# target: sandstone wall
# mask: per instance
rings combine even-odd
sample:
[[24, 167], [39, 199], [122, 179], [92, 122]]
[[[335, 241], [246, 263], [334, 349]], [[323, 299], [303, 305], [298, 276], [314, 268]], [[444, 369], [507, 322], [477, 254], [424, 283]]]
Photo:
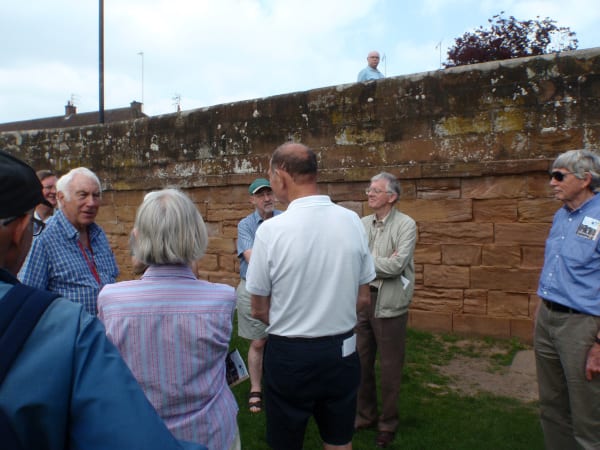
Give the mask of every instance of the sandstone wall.
[[61, 173], [83, 164], [98, 173], [106, 192], [98, 222], [106, 229], [122, 270], [122, 279], [131, 278], [127, 241], [137, 207], [148, 190], [176, 186], [185, 190], [196, 203], [208, 225], [211, 238], [207, 254], [200, 264], [199, 275], [207, 279], [236, 285], [238, 281], [235, 243], [237, 222], [251, 211], [246, 188], [256, 176], [265, 176], [270, 155], [275, 146], [289, 140], [304, 142], [319, 154], [321, 192], [361, 215], [368, 214], [364, 190], [371, 176], [385, 169], [402, 180], [403, 195], [398, 207], [418, 221], [419, 237], [416, 254], [417, 282], [409, 323], [419, 329], [531, 339], [532, 319], [539, 300], [535, 294], [543, 253], [543, 247], [553, 214], [560, 204], [551, 198], [547, 174], [551, 162], [562, 150], [600, 147], [600, 48], [587, 50], [483, 64], [386, 79], [366, 84], [347, 84], [100, 126], [4, 133], [0, 134], [0, 145], [38, 168], [50, 167]]

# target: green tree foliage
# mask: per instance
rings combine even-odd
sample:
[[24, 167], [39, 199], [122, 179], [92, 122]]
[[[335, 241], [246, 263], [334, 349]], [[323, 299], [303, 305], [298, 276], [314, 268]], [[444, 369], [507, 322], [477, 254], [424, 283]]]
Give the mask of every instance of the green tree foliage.
[[539, 16], [534, 20], [518, 21], [512, 16], [505, 18], [504, 11], [488, 20], [491, 28], [485, 29], [481, 26], [473, 32], [468, 32], [456, 39], [453, 47], [448, 49], [447, 60], [444, 64], [445, 68], [489, 61], [501, 60], [519, 57], [539, 55], [553, 52], [573, 50], [577, 49], [578, 42], [574, 33], [567, 27], [558, 27], [555, 21], [548, 18], [540, 21]]

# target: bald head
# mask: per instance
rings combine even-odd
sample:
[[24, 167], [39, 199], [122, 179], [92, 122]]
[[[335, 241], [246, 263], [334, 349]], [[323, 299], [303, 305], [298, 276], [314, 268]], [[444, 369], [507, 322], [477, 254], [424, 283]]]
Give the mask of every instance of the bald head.
[[285, 171], [293, 178], [296, 183], [301, 184], [305, 182], [312, 182], [316, 181], [317, 173], [317, 159], [315, 153], [308, 147], [302, 144], [296, 143], [286, 143], [277, 148], [274, 152], [271, 159], [271, 170], [279, 169]]
[[317, 181], [317, 159], [315, 154], [311, 149], [304, 145], [296, 143], [286, 143], [277, 148], [273, 153], [270, 164], [270, 176], [271, 186], [276, 197], [280, 201], [287, 204], [298, 198], [318, 194]]
[[375, 69], [377, 68], [380, 61], [380, 56], [379, 52], [375, 51], [370, 51], [367, 57], [367, 60], [368, 64], [371, 68]]

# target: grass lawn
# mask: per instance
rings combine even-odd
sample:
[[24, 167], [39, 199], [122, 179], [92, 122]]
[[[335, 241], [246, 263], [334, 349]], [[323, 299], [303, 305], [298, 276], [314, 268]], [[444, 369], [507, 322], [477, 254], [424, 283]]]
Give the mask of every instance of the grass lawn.
[[[421, 449], [426, 450], [439, 449], [532, 450], [543, 449], [543, 440], [535, 404], [527, 404], [513, 399], [480, 394], [474, 397], [461, 396], [448, 388], [449, 379], [439, 374], [435, 367], [446, 364], [455, 352], [471, 351], [452, 346], [453, 336], [443, 336], [409, 330], [407, 342], [407, 357], [399, 402], [400, 426], [394, 442], [387, 448], [404, 450]], [[255, 415], [250, 414], [247, 407], [247, 396], [249, 389], [249, 381], [245, 381], [233, 388], [240, 409], [238, 419], [243, 450], [269, 450], [265, 437], [265, 412]], [[364, 430], [355, 434], [352, 447], [358, 450], [375, 448], [374, 442], [376, 431]], [[320, 450], [322, 446], [316, 426], [311, 422], [305, 435], [304, 450]], [[515, 342], [486, 340], [491, 345], [500, 345], [506, 348], [507, 359], [497, 364], [508, 364], [518, 346]], [[246, 360], [249, 342], [237, 336], [237, 324], [235, 324], [231, 347], [238, 348]]]

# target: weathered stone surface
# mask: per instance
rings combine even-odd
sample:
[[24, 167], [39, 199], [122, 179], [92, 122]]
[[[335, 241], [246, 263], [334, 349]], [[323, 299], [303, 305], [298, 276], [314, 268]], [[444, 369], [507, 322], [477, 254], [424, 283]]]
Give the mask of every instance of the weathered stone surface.
[[463, 312], [466, 314], [472, 314], [485, 315], [487, 312], [487, 295], [488, 291], [481, 289], [465, 289], [464, 291]]
[[453, 331], [452, 320], [452, 314], [448, 313], [440, 313], [427, 311], [409, 310], [409, 326], [414, 328], [436, 333], [447, 333]]
[[471, 288], [480, 289], [498, 290], [508, 292], [532, 292], [536, 290], [539, 273], [538, 270], [522, 268], [518, 269], [510, 269], [491, 267], [471, 267], [470, 271], [471, 275]]
[[501, 245], [487, 244], [482, 247], [482, 266], [501, 267], [517, 267], [521, 265], [521, 247], [514, 245]]
[[462, 185], [462, 198], [482, 199], [513, 198], [524, 197], [527, 192], [527, 185], [526, 181], [523, 177], [515, 176], [505, 176], [501, 177], [489, 177], [473, 179], [464, 179]]
[[415, 289], [411, 306], [411, 310], [439, 311], [448, 312], [460, 312], [462, 308], [463, 292], [459, 289], [432, 289], [418, 288], [420, 289]]
[[192, 198], [206, 222], [210, 237], [208, 253], [200, 262], [199, 277], [237, 286], [239, 266], [236, 254], [237, 222], [252, 211], [247, 188], [254, 178], [267, 176], [272, 151], [287, 140], [309, 144], [318, 156], [319, 191], [360, 215], [371, 214], [364, 191], [373, 175], [386, 170], [401, 180], [402, 194], [398, 207], [418, 221], [415, 297], [410, 313], [410, 326], [425, 329], [528, 339], [532, 316], [539, 300], [535, 294], [550, 220], [562, 203], [553, 199], [547, 174], [558, 153], [574, 148], [600, 148], [600, 54], [597, 49], [494, 62], [406, 76], [389, 77], [376, 83], [353, 83], [204, 108], [125, 122], [79, 128], [0, 132], [0, 147], [31, 163], [36, 169], [50, 168], [62, 174], [74, 166], [86, 166], [97, 172], [105, 192], [98, 221], [105, 229], [125, 279], [131, 276], [128, 243], [135, 213], [146, 192], [167, 187], [179, 187]]
[[427, 263], [432, 264], [441, 264], [441, 245], [428, 245], [422, 244], [418, 242], [415, 249], [414, 257], [415, 263], [419, 264], [423, 264]]
[[420, 199], [414, 200], [400, 200], [398, 203], [398, 208], [418, 222], [460, 222], [469, 221], [472, 217], [472, 212], [471, 201], [468, 199], [436, 199], [438, 200], [428, 199], [426, 200]]
[[473, 200], [473, 220], [479, 222], [492, 222], [496, 223], [507, 222], [516, 222], [518, 218], [518, 204], [516, 200], [512, 199], [488, 199], [484, 200]]
[[449, 244], [453, 243], [458, 244], [489, 243], [493, 241], [493, 223], [449, 223], [421, 222], [419, 225], [419, 242], [426, 244], [437, 244], [444, 243]]
[[525, 343], [532, 344], [533, 342], [533, 333], [534, 323], [532, 319], [510, 319], [510, 337], [516, 338]]
[[447, 245], [442, 245], [442, 263], [445, 265], [472, 266], [481, 265], [481, 245], [461, 245], [449, 244]]
[[429, 287], [467, 288], [469, 287], [469, 268], [460, 266], [434, 265], [424, 264], [424, 286]]
[[460, 179], [456, 178], [451, 178], [449, 179], [426, 179], [418, 180], [417, 185], [417, 198], [430, 200], [437, 199], [455, 199], [460, 198]]
[[488, 293], [488, 307], [487, 311], [490, 316], [503, 317], [529, 317], [529, 295], [526, 293], [521, 294], [506, 292], [502, 292], [495, 290], [490, 290]]
[[540, 270], [543, 265], [544, 259], [544, 247], [540, 246], [521, 246], [522, 254], [522, 266], [530, 268], [539, 268]]
[[482, 335], [500, 338], [507, 338], [511, 336], [510, 331], [510, 319], [476, 315], [466, 314], [462, 315], [453, 315], [453, 331], [461, 334], [481, 336]]
[[556, 210], [562, 205], [555, 200], [551, 199], [546, 200], [542, 199], [537, 199], [535, 200], [520, 200], [518, 203], [518, 212], [519, 222], [534, 222], [541, 223], [539, 222], [551, 223]]
[[550, 229], [550, 223], [521, 223], [509, 224], [499, 223], [495, 225], [495, 242], [500, 245], [514, 244], [531, 245], [544, 245], [547, 236]]

